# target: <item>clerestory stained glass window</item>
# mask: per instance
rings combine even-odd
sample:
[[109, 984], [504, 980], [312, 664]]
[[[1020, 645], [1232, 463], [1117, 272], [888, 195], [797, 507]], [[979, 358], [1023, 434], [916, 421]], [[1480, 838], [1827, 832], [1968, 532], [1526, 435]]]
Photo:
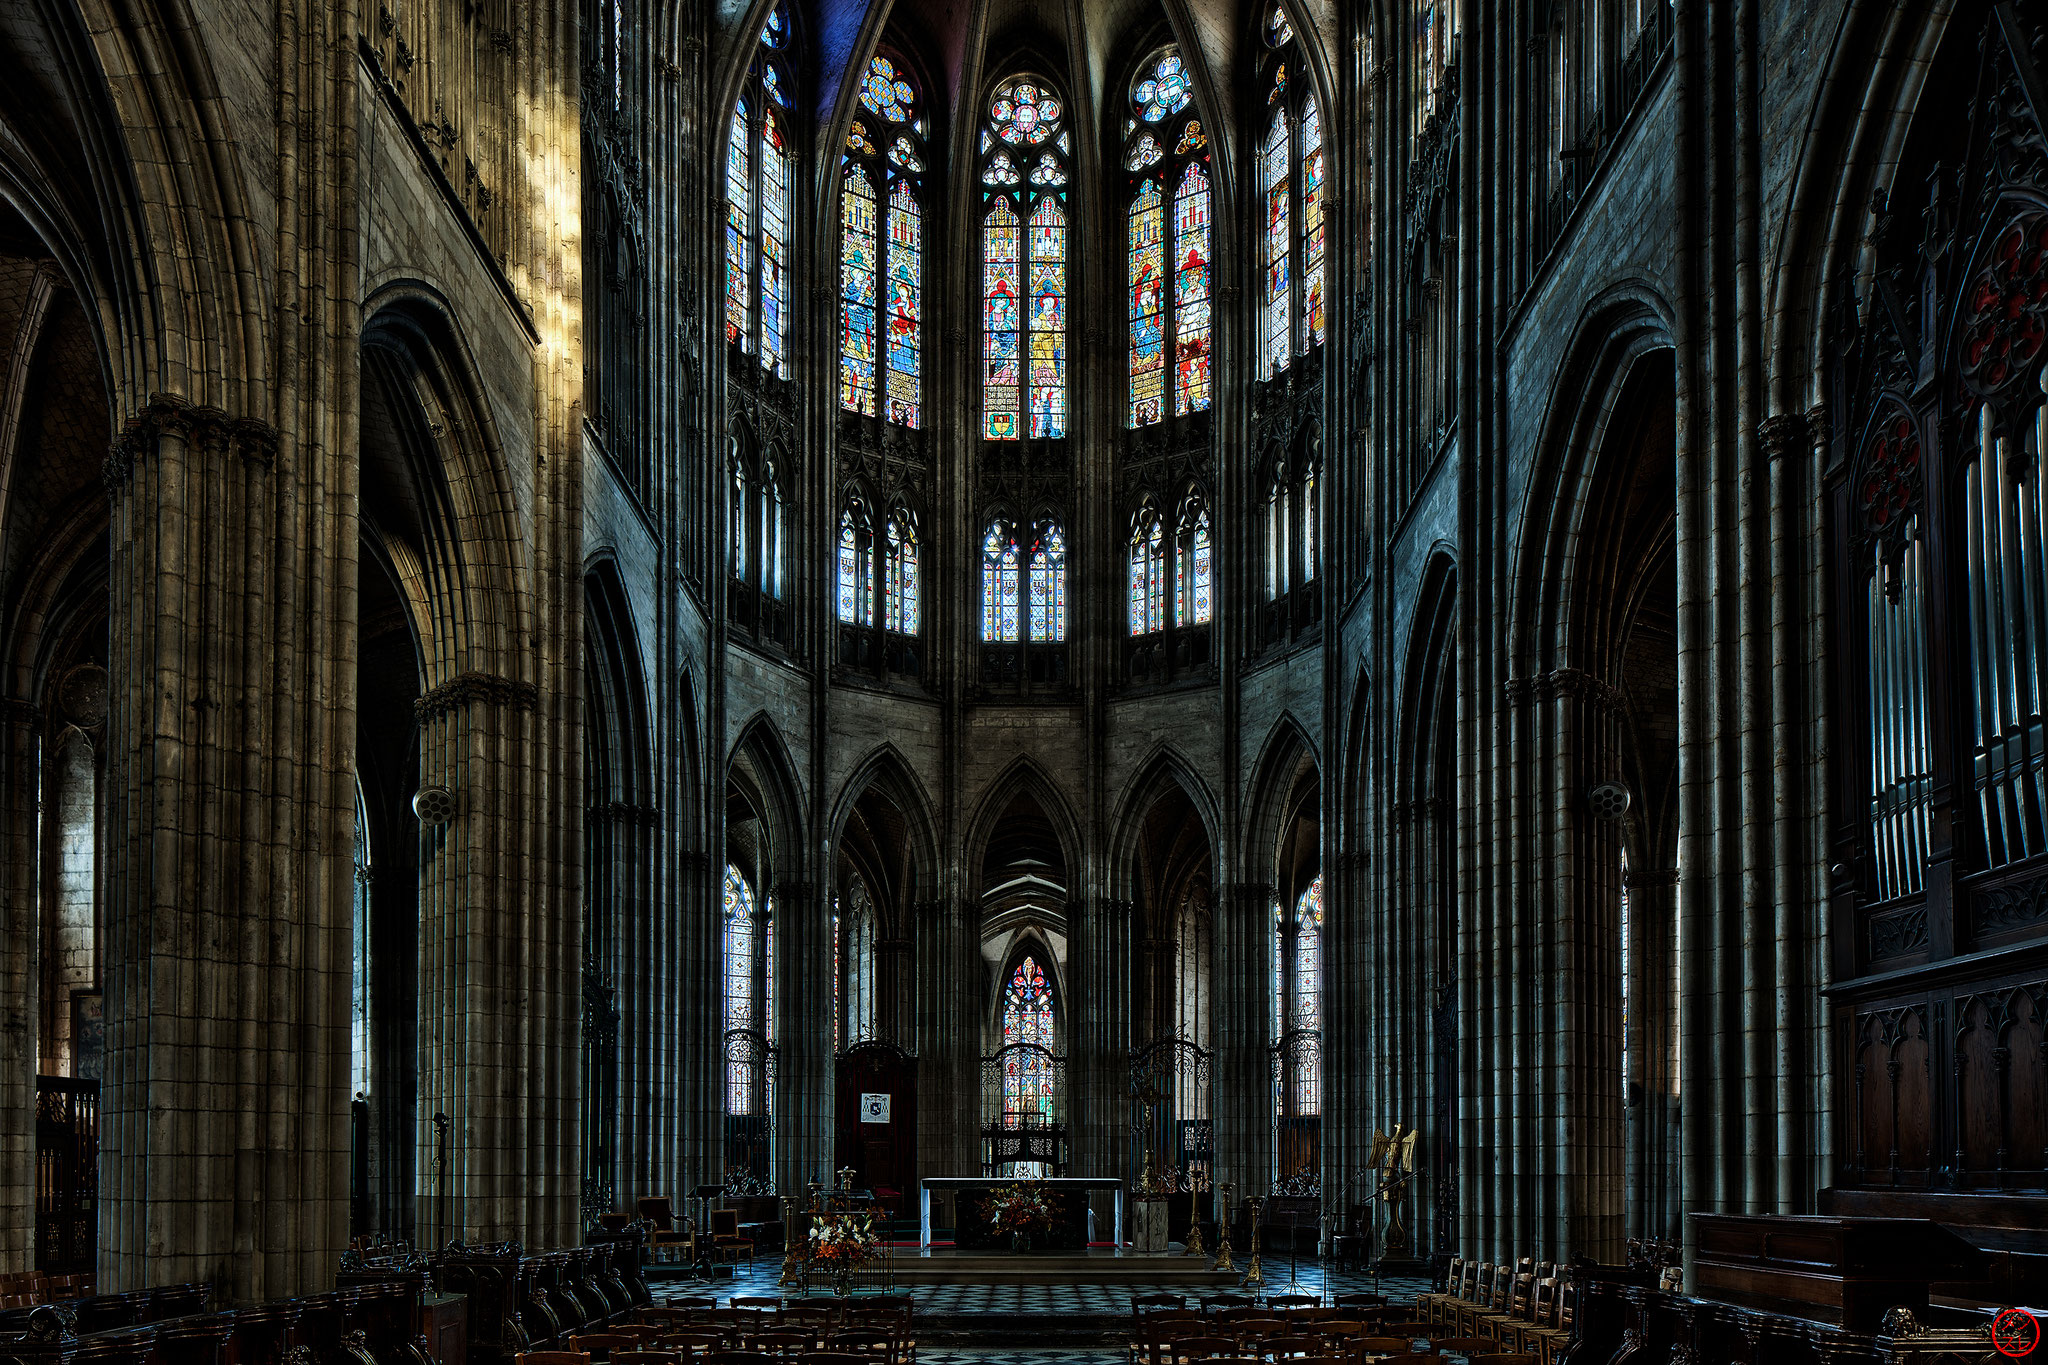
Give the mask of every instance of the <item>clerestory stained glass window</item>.
[[1057, 521], [1043, 524], [1040, 536], [1032, 548], [1028, 567], [1030, 602], [1030, 637], [1033, 641], [1052, 642], [1065, 639], [1067, 620], [1067, 567], [1063, 528]]
[[922, 291], [923, 245], [921, 121], [916, 116], [916, 91], [907, 74], [885, 56], [872, 59], [859, 96], [866, 115], [854, 120], [843, 157], [841, 235], [842, 312], [840, 401], [843, 409], [918, 430], [922, 424]]
[[[1131, 89], [1134, 117], [1129, 124], [1124, 158], [1130, 195], [1127, 211], [1128, 316], [1130, 329], [1128, 425], [1133, 429], [1208, 409], [1211, 402], [1211, 191], [1208, 168], [1208, 142], [1195, 111], [1190, 80], [1178, 52], [1171, 47], [1146, 64]], [[1166, 395], [1171, 372], [1171, 406]]]
[[1261, 185], [1265, 197], [1264, 264], [1265, 285], [1262, 304], [1263, 373], [1269, 377], [1285, 369], [1291, 358], [1290, 318], [1292, 301], [1289, 268], [1292, 247], [1290, 167], [1290, 123], [1284, 107], [1274, 115], [1260, 153]]
[[[760, 959], [763, 942], [753, 889], [737, 867], [729, 864], [724, 874], [722, 951], [725, 1031], [760, 1031], [762, 1022], [761, 997], [762, 976]], [[744, 1061], [729, 1060], [726, 1081], [726, 1112], [733, 1114], [757, 1113], [759, 1101], [759, 1071]]]
[[916, 634], [919, 629], [919, 572], [918, 545], [915, 525], [907, 510], [899, 508], [889, 518], [886, 528], [885, 573], [885, 629], [906, 634]]
[[793, 106], [792, 75], [780, 50], [788, 45], [792, 33], [785, 0], [766, 18], [743, 95], [737, 100], [728, 132], [726, 175], [726, 335], [728, 342], [757, 355], [763, 367], [780, 378], [788, 378], [789, 261], [796, 181], [794, 157], [782, 111]]
[[1324, 342], [1327, 336], [1328, 242], [1330, 219], [1328, 151], [1309, 68], [1296, 50], [1294, 33], [1281, 9], [1274, 9], [1267, 39], [1276, 50], [1263, 80], [1270, 117], [1257, 151], [1258, 183], [1263, 202], [1264, 226], [1259, 245], [1262, 270], [1258, 337], [1261, 378], [1271, 378]]
[[991, 98], [980, 140], [983, 199], [983, 436], [991, 440], [1064, 438], [1068, 425], [1067, 369], [1069, 220], [1066, 206], [1071, 138], [1063, 126], [1062, 100], [1044, 81], [1022, 75], [1002, 81]]
[[984, 538], [982, 557], [982, 640], [990, 642], [1016, 642], [1020, 637], [1020, 587], [1021, 555], [1014, 529], [1007, 523], [998, 522], [989, 527]]
[[1192, 500], [1182, 516], [1177, 546], [1175, 577], [1175, 622], [1183, 627], [1208, 624], [1212, 617], [1213, 589], [1213, 556], [1208, 512], [1200, 502]]

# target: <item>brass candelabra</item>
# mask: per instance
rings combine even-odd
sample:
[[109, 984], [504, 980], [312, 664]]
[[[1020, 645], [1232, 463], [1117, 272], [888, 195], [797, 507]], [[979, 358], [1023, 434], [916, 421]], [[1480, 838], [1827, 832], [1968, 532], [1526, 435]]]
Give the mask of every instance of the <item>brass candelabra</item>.
[[1241, 1282], [1242, 1287], [1258, 1288], [1264, 1285], [1259, 1232], [1263, 1200], [1248, 1200], [1251, 1212], [1250, 1243], [1251, 1255]]
[[1233, 1262], [1230, 1238], [1230, 1198], [1233, 1186], [1230, 1182], [1224, 1182], [1221, 1187], [1222, 1197], [1219, 1215], [1219, 1240], [1218, 1253], [1213, 1269], [1224, 1272], [1234, 1272], [1236, 1268]]

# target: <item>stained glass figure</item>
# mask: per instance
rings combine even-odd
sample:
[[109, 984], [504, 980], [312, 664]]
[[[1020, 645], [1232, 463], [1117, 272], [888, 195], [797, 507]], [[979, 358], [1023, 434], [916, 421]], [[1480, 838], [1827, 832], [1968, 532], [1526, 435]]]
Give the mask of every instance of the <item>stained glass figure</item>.
[[1149, 179], [1143, 182], [1129, 212], [1129, 243], [1130, 399], [1129, 426], [1134, 429], [1161, 420], [1164, 394], [1166, 281], [1163, 201], [1158, 183]]
[[1017, 439], [1020, 433], [1021, 347], [1021, 289], [1019, 223], [1007, 197], [997, 199], [984, 220], [983, 238], [984, 276], [984, 435], [989, 439]]
[[775, 48], [780, 48], [786, 44], [790, 33], [790, 25], [786, 7], [782, 4], [777, 4], [770, 12], [764, 24], [761, 41], [764, 45]]
[[[1004, 1047], [1022, 1044], [1050, 1051], [1054, 1045], [1054, 1013], [1051, 986], [1033, 956], [1027, 955], [1016, 967], [1005, 987], [1002, 1018]], [[1054, 1114], [1053, 1075], [1049, 1057], [1043, 1053], [1024, 1051], [1010, 1054], [1003, 1077], [1005, 1125], [1009, 1127], [1050, 1124]]]
[[892, 143], [889, 154], [890, 161], [900, 167], [913, 173], [923, 173], [925, 166], [907, 137], [899, 136]]
[[[1161, 126], [1129, 125], [1125, 167], [1133, 173], [1128, 213], [1130, 359], [1127, 422], [1132, 429], [1208, 409], [1211, 398], [1211, 189], [1207, 169], [1207, 141], [1192, 108], [1192, 89], [1178, 51], [1169, 50], [1154, 63], [1132, 90], [1131, 100], [1146, 120]], [[1174, 397], [1170, 406], [1166, 398], [1169, 372]]]
[[1261, 181], [1266, 200], [1266, 218], [1264, 248], [1265, 282], [1263, 309], [1264, 373], [1269, 377], [1287, 367], [1291, 349], [1290, 327], [1291, 283], [1289, 273], [1291, 239], [1289, 169], [1290, 127], [1285, 109], [1276, 113], [1261, 151]]
[[877, 149], [862, 121], [855, 119], [851, 125], [848, 138], [848, 154], [876, 155]]
[[1266, 29], [1268, 43], [1277, 48], [1293, 40], [1294, 32], [1282, 6], [1277, 4], [1273, 8], [1267, 22]]
[[914, 93], [910, 85], [887, 58], [878, 55], [872, 59], [860, 92], [861, 103], [872, 112], [898, 123], [908, 122], [912, 116]]
[[1030, 218], [1030, 435], [1035, 439], [1055, 439], [1066, 435], [1066, 257], [1067, 221], [1056, 197], [1041, 197]]
[[1058, 522], [1045, 524], [1041, 538], [1033, 548], [1029, 568], [1030, 628], [1032, 641], [1058, 641], [1064, 639], [1066, 622], [1066, 556], [1063, 529]]
[[909, 182], [898, 177], [890, 194], [888, 226], [889, 242], [886, 307], [888, 359], [887, 419], [914, 430], [921, 426], [921, 208]]
[[1146, 121], [1155, 123], [1185, 108], [1192, 98], [1192, 83], [1184, 64], [1177, 52], [1168, 52], [1158, 60], [1133, 91], [1134, 101], [1141, 115]]
[[761, 364], [781, 377], [787, 377], [784, 338], [788, 292], [786, 275], [790, 201], [793, 167], [779, 119], [772, 112], [764, 119], [761, 147], [762, 158], [761, 255]]
[[1283, 97], [1288, 81], [1287, 65], [1283, 62], [1276, 67], [1272, 83], [1269, 89], [1268, 100], [1269, 105], [1276, 103]]
[[1175, 415], [1182, 416], [1209, 408], [1211, 400], [1211, 196], [1208, 177], [1200, 161], [1185, 168], [1174, 197], [1174, 306], [1176, 325], [1174, 360]]
[[1014, 533], [1007, 524], [999, 522], [990, 526], [985, 535], [982, 557], [982, 640], [990, 642], [1014, 642], [1018, 640], [1020, 556]]
[[1305, 102], [1302, 118], [1302, 208], [1304, 240], [1303, 290], [1304, 294], [1305, 334], [1302, 340], [1303, 351], [1325, 339], [1324, 265], [1325, 249], [1324, 158], [1320, 120], [1316, 102], [1311, 95]]
[[745, 343], [750, 334], [751, 314], [750, 282], [751, 272], [751, 203], [752, 191], [750, 113], [747, 100], [739, 100], [729, 129], [727, 177], [727, 341]]
[[858, 165], [847, 168], [842, 185], [841, 275], [842, 279], [841, 384], [840, 401], [844, 409], [872, 417], [876, 410], [876, 349], [875, 326], [876, 246], [876, 199], [866, 171]]
[[1021, 174], [1016, 165], [1006, 153], [999, 152], [988, 164], [983, 173], [983, 183], [990, 186], [1013, 186], [1021, 183]]
[[781, 73], [773, 62], [764, 62], [762, 72], [762, 82], [774, 103], [784, 108], [790, 107], [790, 96], [783, 86]]

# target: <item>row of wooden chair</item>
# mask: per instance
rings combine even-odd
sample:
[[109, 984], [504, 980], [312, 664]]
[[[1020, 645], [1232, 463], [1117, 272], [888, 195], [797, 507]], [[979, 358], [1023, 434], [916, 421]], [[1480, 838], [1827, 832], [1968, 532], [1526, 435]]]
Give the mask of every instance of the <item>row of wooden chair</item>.
[[94, 1275], [90, 1273], [52, 1275], [32, 1271], [0, 1274], [0, 1309], [31, 1307], [50, 1302], [80, 1299], [93, 1296], [96, 1292]]
[[[780, 1355], [765, 1351], [742, 1349], [723, 1349], [705, 1355], [686, 1356], [676, 1353], [647, 1353], [651, 1357], [638, 1365], [683, 1365], [686, 1360], [692, 1365], [874, 1365], [874, 1357], [860, 1354], [820, 1350], [808, 1351], [793, 1355]], [[521, 1352], [516, 1358], [516, 1365], [593, 1365], [590, 1356], [570, 1351]]]
[[1526, 1257], [1512, 1264], [1453, 1257], [1441, 1291], [1417, 1296], [1418, 1317], [1465, 1334], [1489, 1337], [1507, 1351], [1528, 1355], [1541, 1365], [1549, 1365], [1570, 1341], [1576, 1305], [1576, 1288], [1558, 1274], [1556, 1265]]
[[1133, 1315], [1157, 1311], [1193, 1311], [1205, 1314], [1218, 1314], [1248, 1309], [1280, 1313], [1328, 1307], [1340, 1310], [1384, 1307], [1387, 1301], [1383, 1295], [1361, 1292], [1340, 1293], [1327, 1305], [1316, 1295], [1275, 1295], [1262, 1298], [1228, 1294], [1201, 1296], [1190, 1302], [1189, 1296], [1170, 1293], [1158, 1293], [1133, 1297], [1131, 1304]]

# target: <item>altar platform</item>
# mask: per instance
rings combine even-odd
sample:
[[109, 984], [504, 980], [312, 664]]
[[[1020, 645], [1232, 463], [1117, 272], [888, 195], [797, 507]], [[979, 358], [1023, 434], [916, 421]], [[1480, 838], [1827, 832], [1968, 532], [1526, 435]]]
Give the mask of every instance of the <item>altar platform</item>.
[[937, 1247], [898, 1250], [892, 1260], [893, 1279], [902, 1285], [1006, 1285], [1010, 1286], [1092, 1284], [1142, 1290], [1154, 1287], [1215, 1290], [1238, 1283], [1242, 1272], [1209, 1270], [1209, 1258], [1175, 1253], [1147, 1253], [1103, 1247], [1080, 1251], [1005, 1252]]

